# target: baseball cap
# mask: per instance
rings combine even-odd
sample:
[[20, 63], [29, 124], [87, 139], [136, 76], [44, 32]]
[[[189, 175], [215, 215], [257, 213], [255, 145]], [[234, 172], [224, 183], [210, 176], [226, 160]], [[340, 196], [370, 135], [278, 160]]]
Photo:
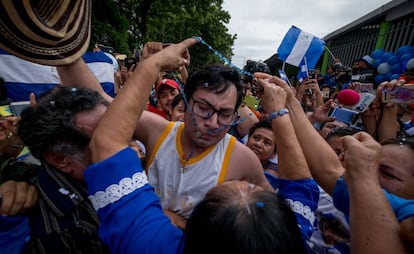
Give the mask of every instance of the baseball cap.
[[156, 96], [158, 99], [158, 94], [161, 87], [164, 86], [168, 86], [172, 88], [180, 90], [179, 86], [177, 82], [171, 79], [162, 79], [160, 83], [157, 85], [156, 90]]

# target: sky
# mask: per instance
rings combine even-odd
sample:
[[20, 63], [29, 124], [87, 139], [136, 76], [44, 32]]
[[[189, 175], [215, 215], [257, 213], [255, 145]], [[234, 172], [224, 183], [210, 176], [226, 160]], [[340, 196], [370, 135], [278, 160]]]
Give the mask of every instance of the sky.
[[275, 53], [288, 29], [293, 25], [304, 31], [321, 38], [363, 16], [389, 2], [391, 0], [224, 0], [223, 9], [230, 13], [231, 19], [227, 26], [230, 34], [237, 34], [237, 38], [234, 45], [232, 63], [242, 68], [246, 60], [250, 59], [258, 61], [267, 59]]

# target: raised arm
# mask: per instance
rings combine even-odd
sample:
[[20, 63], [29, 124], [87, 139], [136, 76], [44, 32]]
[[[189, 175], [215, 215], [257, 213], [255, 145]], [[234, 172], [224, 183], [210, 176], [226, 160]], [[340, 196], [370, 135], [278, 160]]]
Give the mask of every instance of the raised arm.
[[269, 112], [273, 131], [276, 139], [276, 144], [278, 153], [279, 177], [294, 180], [312, 178], [302, 150], [296, 135], [291, 121], [289, 112], [285, 109], [286, 99], [286, 92], [281, 87], [277, 86], [284, 81], [275, 77], [271, 80], [278, 85], [273, 84], [263, 79], [258, 79], [258, 84], [264, 88], [264, 91], [261, 100], [263, 107], [266, 112]]
[[259, 78], [267, 78], [271, 82], [276, 83], [286, 91], [287, 95], [287, 102], [286, 106], [290, 112], [289, 111], [289, 116], [292, 122], [296, 136], [303, 151], [313, 177], [322, 188], [328, 193], [332, 195], [337, 179], [343, 174], [344, 170], [337, 156], [333, 150], [313, 127], [291, 89], [285, 82], [279, 82], [280, 79], [276, 77], [261, 73], [256, 75]]
[[62, 83], [62, 85], [67, 86], [80, 87], [78, 86], [86, 87], [99, 92], [103, 97], [109, 101], [114, 99], [106, 93], [103, 89], [99, 82], [94, 75], [89, 69], [89, 68], [81, 57], [72, 63], [68, 65], [58, 66], [56, 67]]
[[147, 97], [160, 71], [167, 69], [176, 69], [180, 66], [189, 64], [189, 56], [187, 48], [196, 43], [196, 39], [188, 39], [179, 44], [172, 45], [139, 63], [136, 70], [127, 82], [124, 89], [120, 92], [116, 99], [112, 102], [107, 111], [102, 118], [94, 133], [91, 143], [92, 155], [93, 162], [99, 162], [114, 154], [128, 145], [136, 127], [136, 124], [146, 106]]
[[344, 163], [347, 170], [344, 174], [344, 179], [347, 183], [349, 191], [350, 201], [350, 221], [351, 253], [355, 254], [374, 253], [408, 253], [400, 236], [400, 226], [394, 213], [379, 184], [379, 177], [378, 166], [381, 154], [381, 146], [368, 134], [363, 131], [352, 136], [346, 136], [341, 139], [345, 148]]

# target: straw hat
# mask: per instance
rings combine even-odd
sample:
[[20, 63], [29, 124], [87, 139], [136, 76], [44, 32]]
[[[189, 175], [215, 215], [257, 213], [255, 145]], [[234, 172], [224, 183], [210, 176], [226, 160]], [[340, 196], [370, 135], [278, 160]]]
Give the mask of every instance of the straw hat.
[[48, 65], [61, 65], [68, 64], [81, 57], [88, 47], [90, 39], [91, 7], [91, 0], [39, 0], [35, 1], [27, 0], [0, 0], [0, 47], [12, 54], [24, 59], [41, 64]]

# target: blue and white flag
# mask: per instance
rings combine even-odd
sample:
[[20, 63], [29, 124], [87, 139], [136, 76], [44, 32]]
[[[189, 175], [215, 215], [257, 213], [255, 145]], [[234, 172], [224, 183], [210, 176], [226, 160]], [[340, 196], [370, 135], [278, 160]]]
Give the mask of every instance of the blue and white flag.
[[282, 80], [286, 81], [289, 86], [292, 86], [289, 79], [284, 71], [285, 70], [280, 70], [282, 69], [278, 70], [280, 77]]
[[300, 69], [297, 75], [297, 78], [300, 83], [302, 83], [308, 76], [308, 70], [306, 64], [303, 64]]
[[278, 55], [278, 58], [292, 65], [299, 67], [303, 66], [306, 60], [307, 69], [313, 69], [318, 61], [324, 49], [325, 42], [311, 34], [305, 32], [294, 26], [292, 26], [287, 33], [283, 39], [277, 51]]
[[[13, 101], [24, 101], [29, 100], [29, 95], [33, 92], [37, 97], [46, 92], [52, 89], [57, 85], [61, 83], [56, 67], [37, 64], [17, 57], [8, 53], [0, 48], [0, 77], [4, 79], [8, 97]], [[114, 97], [114, 75], [112, 61], [103, 53], [86, 52], [83, 56], [84, 61], [91, 70], [101, 84], [106, 93]]]

